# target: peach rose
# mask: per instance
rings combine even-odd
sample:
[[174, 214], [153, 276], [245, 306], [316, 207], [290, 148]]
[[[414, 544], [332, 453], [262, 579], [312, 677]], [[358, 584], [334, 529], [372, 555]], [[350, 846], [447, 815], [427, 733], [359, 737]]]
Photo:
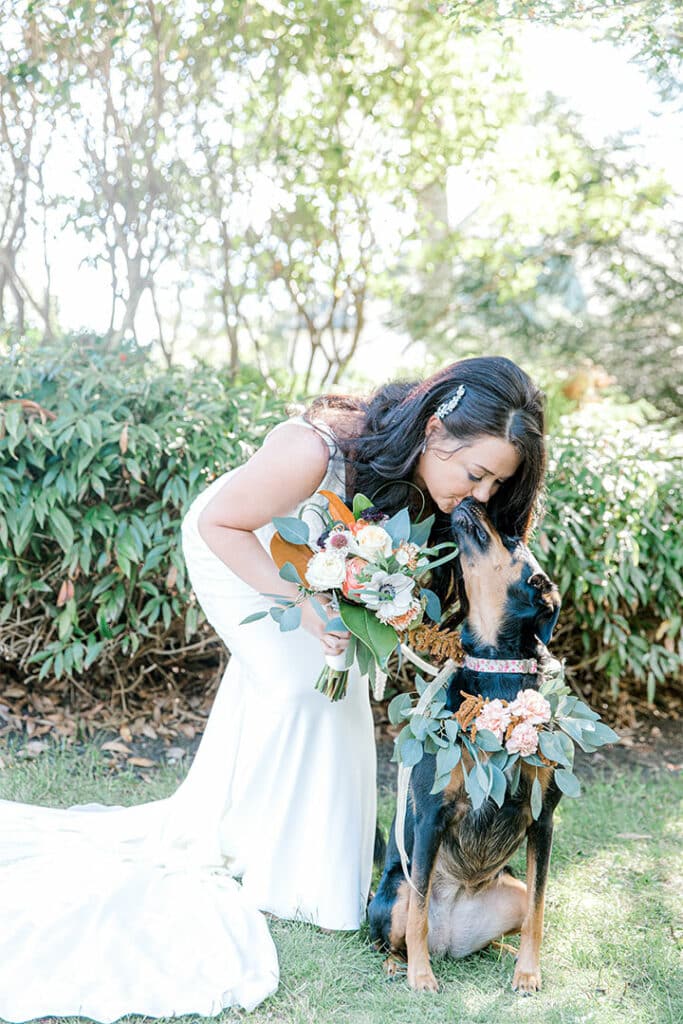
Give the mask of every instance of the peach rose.
[[346, 559], [346, 575], [341, 587], [343, 595], [351, 599], [357, 598], [359, 592], [363, 586], [359, 579], [360, 575], [368, 566], [368, 562], [357, 556]]

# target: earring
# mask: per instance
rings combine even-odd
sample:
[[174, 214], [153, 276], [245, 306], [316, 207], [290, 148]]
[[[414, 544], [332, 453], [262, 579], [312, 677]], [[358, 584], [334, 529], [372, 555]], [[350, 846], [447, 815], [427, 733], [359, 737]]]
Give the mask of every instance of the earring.
[[425, 436], [421, 450], [421, 454], [423, 455], [426, 453], [427, 445], [427, 439]]

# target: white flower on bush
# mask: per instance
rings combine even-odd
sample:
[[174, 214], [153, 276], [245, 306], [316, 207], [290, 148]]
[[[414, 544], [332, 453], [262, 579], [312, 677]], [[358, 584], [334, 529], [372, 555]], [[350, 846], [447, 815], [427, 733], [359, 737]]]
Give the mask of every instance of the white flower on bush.
[[312, 556], [307, 565], [306, 572], [306, 578], [308, 583], [313, 589], [322, 591], [340, 586], [346, 577], [346, 560], [344, 554], [333, 550], [324, 550]]
[[388, 557], [392, 552], [393, 541], [389, 533], [380, 526], [374, 524], [370, 524], [359, 529], [351, 539], [349, 546], [352, 554], [357, 555], [372, 563], [379, 557]]
[[359, 598], [368, 608], [376, 613], [377, 618], [385, 622], [390, 619], [402, 615], [410, 609], [413, 599], [414, 580], [399, 573], [389, 574], [383, 571], [378, 571], [373, 574], [363, 591], [358, 594]]

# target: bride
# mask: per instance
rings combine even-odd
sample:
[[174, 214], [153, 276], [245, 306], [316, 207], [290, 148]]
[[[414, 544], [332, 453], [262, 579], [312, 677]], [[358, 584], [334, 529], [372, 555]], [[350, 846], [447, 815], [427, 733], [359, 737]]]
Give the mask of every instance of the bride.
[[0, 1018], [16, 1023], [42, 1016], [84, 1016], [107, 1023], [129, 1012], [162, 1017], [192, 1013], [211, 1016], [232, 1005], [250, 1010], [278, 988], [278, 960], [263, 912], [331, 929], [356, 930], [363, 919], [370, 885], [376, 806], [374, 733], [367, 683], [353, 668], [346, 699], [333, 703], [314, 689], [323, 653], [340, 653], [348, 644], [348, 633], [330, 632], [312, 608], [304, 604], [302, 629], [282, 633], [270, 617], [240, 627], [242, 619], [271, 605], [265, 593], [293, 594], [296, 588], [281, 579], [269, 553], [273, 516], [302, 514], [315, 541], [323, 526], [314, 506], [326, 504], [317, 491], [328, 490], [350, 500], [355, 492], [372, 496], [390, 514], [407, 505], [436, 513], [435, 533], [447, 531], [449, 512], [467, 494], [486, 503], [499, 530], [524, 535], [542, 482], [544, 462], [542, 395], [523, 371], [505, 358], [489, 357], [456, 362], [421, 383], [388, 383], [368, 400], [329, 396], [316, 400], [304, 416], [279, 424], [249, 462], [220, 476], [193, 502], [182, 523], [183, 550], [194, 591], [209, 621], [232, 653], [200, 746], [186, 779], [170, 798], [128, 808], [85, 805], [64, 810], [0, 801], [0, 882], [2, 897], [0, 940]]

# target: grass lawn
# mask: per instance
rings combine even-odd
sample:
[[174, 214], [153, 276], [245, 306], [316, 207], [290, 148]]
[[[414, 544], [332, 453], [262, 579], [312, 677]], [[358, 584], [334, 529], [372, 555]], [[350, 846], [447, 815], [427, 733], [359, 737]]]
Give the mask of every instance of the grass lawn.
[[[326, 1024], [331, 1021], [346, 1024], [490, 1024], [681, 1024], [683, 1020], [683, 777], [666, 774], [646, 779], [638, 770], [587, 783], [581, 800], [563, 799], [558, 810], [546, 910], [546, 924], [542, 958], [544, 991], [530, 998], [517, 997], [509, 988], [513, 969], [512, 956], [489, 950], [460, 961], [436, 960], [434, 967], [442, 990], [436, 995], [411, 993], [405, 982], [384, 979], [381, 956], [369, 946], [367, 933], [330, 935], [298, 923], [272, 922], [271, 929], [280, 955], [281, 981], [279, 992], [250, 1015], [226, 1010], [220, 1020], [246, 1019], [254, 1024]], [[77, 802], [135, 803], [168, 795], [177, 785], [180, 770], [166, 767], [148, 770], [149, 781], [141, 781], [130, 772], [109, 773], [102, 756], [93, 747], [79, 757], [57, 747], [28, 762], [4, 752], [5, 768], [0, 771], [0, 797], [63, 806]], [[381, 818], [386, 832], [392, 816], [392, 795], [381, 794]], [[512, 866], [523, 876], [523, 857], [518, 854]]]

